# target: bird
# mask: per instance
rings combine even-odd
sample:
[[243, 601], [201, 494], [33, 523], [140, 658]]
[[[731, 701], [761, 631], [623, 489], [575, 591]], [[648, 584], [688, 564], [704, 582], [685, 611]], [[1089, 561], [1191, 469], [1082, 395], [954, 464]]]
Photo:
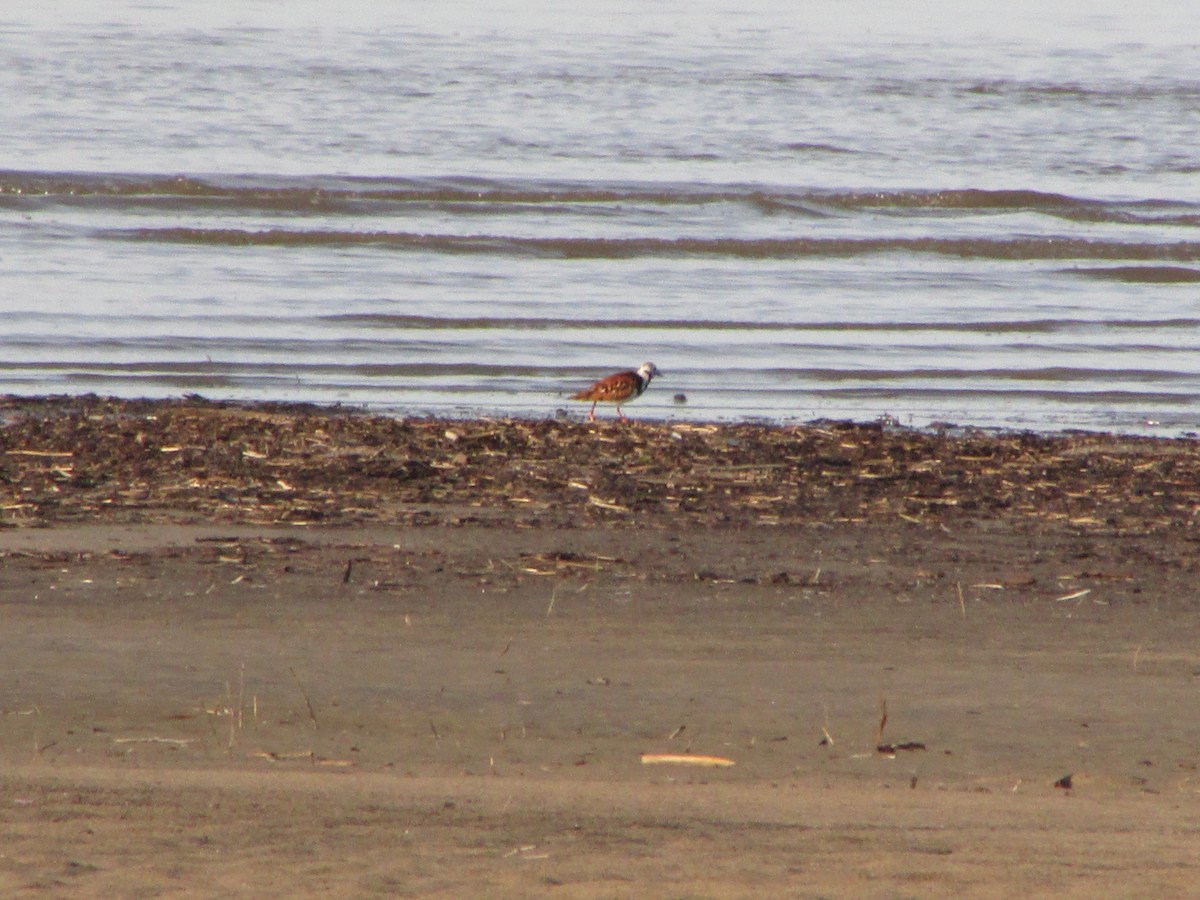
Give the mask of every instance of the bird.
[[595, 409], [598, 402], [608, 402], [615, 403], [618, 417], [623, 422], [628, 420], [621, 410], [621, 404], [640, 396], [649, 385], [653, 377], [661, 374], [660, 370], [651, 362], [645, 362], [638, 369], [620, 372], [605, 377], [597, 381], [589, 387], [571, 396], [571, 400], [592, 401], [592, 406], [588, 414], [588, 422], [596, 422]]

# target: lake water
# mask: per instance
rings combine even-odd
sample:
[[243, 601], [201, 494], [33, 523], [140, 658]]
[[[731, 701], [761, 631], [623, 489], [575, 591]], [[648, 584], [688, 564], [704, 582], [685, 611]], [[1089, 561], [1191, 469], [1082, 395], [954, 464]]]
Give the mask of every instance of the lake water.
[[602, 375], [652, 359], [665, 374], [626, 412], [645, 419], [805, 421], [820, 418], [1177, 434], [1200, 429], [1200, 9], [1173, 2], [961, 3], [597, 2], [575, 11], [544, 3], [273, 2], [132, 4], [79, 0], [36, 8], [6, 4], [0, 22], [0, 394], [92, 393], [345, 403], [394, 414], [583, 416], [565, 397]]

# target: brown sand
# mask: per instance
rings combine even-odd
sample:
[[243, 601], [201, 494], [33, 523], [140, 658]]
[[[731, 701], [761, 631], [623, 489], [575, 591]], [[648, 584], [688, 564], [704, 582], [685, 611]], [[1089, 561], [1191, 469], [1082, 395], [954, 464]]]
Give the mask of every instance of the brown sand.
[[[1102, 437], [941, 436], [837, 424], [792, 428], [393, 420], [304, 408], [230, 408], [200, 402], [132, 404], [80, 398], [8, 402], [0, 411], [0, 659], [0, 896], [386, 896], [725, 897], [806, 896], [1189, 896], [1200, 882], [1200, 611], [1196, 588], [1200, 450], [1195, 443]], [[710, 755], [734, 761], [730, 767], [643, 763], [643, 754]]]

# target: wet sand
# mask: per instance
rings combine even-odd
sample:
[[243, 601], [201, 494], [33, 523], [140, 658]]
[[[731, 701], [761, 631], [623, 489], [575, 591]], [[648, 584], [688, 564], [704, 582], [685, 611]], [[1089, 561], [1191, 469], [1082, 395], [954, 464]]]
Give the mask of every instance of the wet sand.
[[[334, 410], [58, 398], [1, 403], [0, 742], [0, 888], [6, 895], [119, 896], [895, 896], [1186, 896], [1200, 878], [1200, 730], [1196, 576], [1197, 444], [1101, 436], [933, 435], [827, 422], [804, 428], [551, 422], [390, 420]], [[643, 762], [654, 754], [721, 758], [733, 766]]]

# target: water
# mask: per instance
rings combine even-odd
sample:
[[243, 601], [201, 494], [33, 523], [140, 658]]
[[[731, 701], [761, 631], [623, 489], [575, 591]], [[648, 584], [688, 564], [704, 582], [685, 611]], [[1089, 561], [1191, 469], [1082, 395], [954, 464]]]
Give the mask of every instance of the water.
[[627, 412], [649, 419], [804, 421], [819, 417], [1174, 434], [1200, 431], [1200, 14], [1171, 3], [962, 4], [911, 4], [738, 2], [596, 3], [574, 12], [545, 4], [300, 2], [118, 4], [81, 0], [44, 9], [4, 8], [0, 22], [0, 391], [338, 402], [397, 414], [582, 416], [566, 396], [601, 375], [651, 359], [666, 373]]

